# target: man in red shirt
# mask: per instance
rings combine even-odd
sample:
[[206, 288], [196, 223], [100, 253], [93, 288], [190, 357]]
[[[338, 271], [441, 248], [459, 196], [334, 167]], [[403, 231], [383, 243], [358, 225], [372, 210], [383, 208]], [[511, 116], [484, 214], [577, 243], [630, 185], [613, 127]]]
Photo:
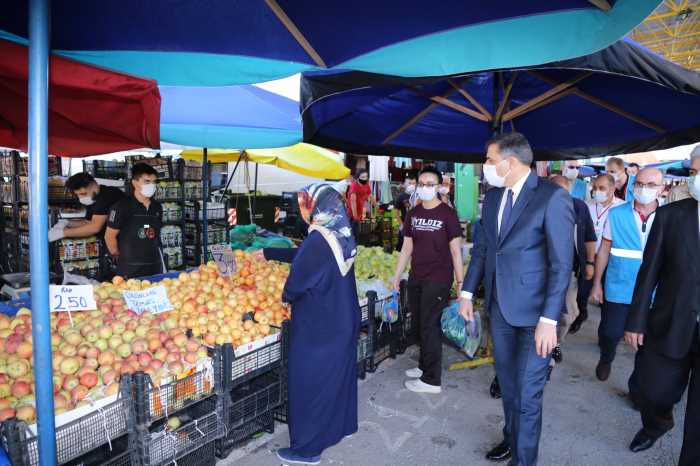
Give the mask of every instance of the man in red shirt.
[[353, 231], [357, 239], [357, 231], [359, 222], [364, 219], [364, 209], [365, 203], [369, 200], [372, 206], [377, 203], [372, 195], [369, 183], [367, 169], [362, 169], [357, 172], [356, 181], [353, 182], [347, 192], [348, 202], [348, 212], [352, 222]]

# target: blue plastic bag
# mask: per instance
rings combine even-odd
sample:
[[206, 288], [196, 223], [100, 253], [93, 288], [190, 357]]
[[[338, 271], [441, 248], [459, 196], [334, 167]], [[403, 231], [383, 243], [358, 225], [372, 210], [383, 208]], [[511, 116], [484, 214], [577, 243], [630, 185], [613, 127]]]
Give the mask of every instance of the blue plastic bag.
[[473, 358], [481, 342], [481, 320], [479, 312], [474, 311], [474, 321], [465, 321], [459, 312], [459, 305], [458, 301], [454, 301], [444, 309], [441, 318], [441, 323], [442, 331], [446, 338], [454, 344], [467, 355], [470, 359]]
[[399, 305], [398, 294], [394, 291], [392, 294], [391, 298], [384, 300], [381, 310], [381, 318], [382, 322], [391, 324], [395, 323], [398, 319], [399, 315]]

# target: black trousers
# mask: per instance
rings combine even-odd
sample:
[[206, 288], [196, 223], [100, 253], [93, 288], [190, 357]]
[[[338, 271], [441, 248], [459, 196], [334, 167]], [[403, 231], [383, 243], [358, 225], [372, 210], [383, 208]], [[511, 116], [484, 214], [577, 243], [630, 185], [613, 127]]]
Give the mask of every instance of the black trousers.
[[700, 465], [700, 337], [696, 326], [694, 343], [686, 356], [680, 359], [673, 359], [659, 353], [648, 347], [642, 352], [640, 363], [640, 379], [643, 383], [641, 388], [644, 398], [642, 409], [642, 423], [647, 434], [653, 437], [658, 437], [662, 435], [673, 427], [673, 418], [668, 419], [668, 413], [672, 411], [673, 406], [681, 400], [683, 394], [688, 386], [688, 396], [686, 408], [683, 443], [678, 466], [695, 466]]
[[451, 285], [418, 281], [411, 281], [408, 285], [409, 308], [413, 317], [418, 321], [418, 339], [420, 343], [420, 350], [419, 367], [423, 372], [421, 379], [425, 384], [441, 386], [442, 360], [442, 340], [441, 317], [443, 309], [447, 307]]

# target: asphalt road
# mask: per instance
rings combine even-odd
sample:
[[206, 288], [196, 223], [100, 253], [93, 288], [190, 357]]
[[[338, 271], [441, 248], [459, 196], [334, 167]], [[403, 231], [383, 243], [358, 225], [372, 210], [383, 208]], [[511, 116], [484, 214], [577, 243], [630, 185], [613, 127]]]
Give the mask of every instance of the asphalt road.
[[[457, 466], [491, 464], [483, 458], [489, 448], [501, 440], [502, 414], [500, 401], [491, 399], [487, 391], [493, 375], [493, 369], [488, 367], [452, 372], [447, 371], [449, 363], [461, 360], [458, 352], [446, 347], [444, 360], [443, 393], [439, 395], [417, 395], [403, 388], [404, 371], [415, 365], [418, 350], [413, 347], [396, 359], [383, 362], [378, 371], [359, 383], [359, 409], [360, 427], [358, 433], [324, 452], [322, 460], [323, 465], [374, 466], [399, 466], [414, 465]], [[604, 384], [596, 380], [594, 370], [598, 357], [596, 334], [599, 313], [597, 308], [591, 307], [591, 317], [579, 334], [569, 337], [563, 349], [564, 361], [555, 370], [545, 392], [543, 425], [539, 462], [541, 466], [669, 466], [676, 464], [680, 452], [685, 401], [676, 408], [676, 427], [647, 452], [634, 454], [627, 449], [629, 443], [641, 425], [639, 414], [632, 410], [626, 398], [627, 379], [632, 370], [633, 352], [621, 344], [610, 379]], [[258, 438], [221, 461], [218, 465], [255, 466], [276, 466], [281, 464], [273, 452], [278, 448], [288, 446], [287, 426], [278, 423], [275, 433]]]

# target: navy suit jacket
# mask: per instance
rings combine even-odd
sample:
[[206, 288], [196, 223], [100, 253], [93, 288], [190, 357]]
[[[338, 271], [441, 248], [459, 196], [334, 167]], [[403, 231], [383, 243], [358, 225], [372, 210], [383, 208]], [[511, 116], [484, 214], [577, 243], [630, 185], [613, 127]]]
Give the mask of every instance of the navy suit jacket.
[[535, 172], [531, 172], [513, 207], [508, 224], [503, 225], [500, 240], [498, 233], [498, 213], [504, 188], [490, 190], [486, 194], [481, 215], [481, 231], [473, 248], [471, 261], [463, 285], [463, 290], [474, 293], [483, 280], [486, 293], [486, 309], [489, 309], [495, 291], [504, 318], [511, 325], [517, 327], [531, 327], [537, 324], [541, 316], [558, 322], [564, 305], [566, 292], [570, 281], [573, 259], [574, 215], [572, 198], [565, 190], [546, 180], [539, 179]]

